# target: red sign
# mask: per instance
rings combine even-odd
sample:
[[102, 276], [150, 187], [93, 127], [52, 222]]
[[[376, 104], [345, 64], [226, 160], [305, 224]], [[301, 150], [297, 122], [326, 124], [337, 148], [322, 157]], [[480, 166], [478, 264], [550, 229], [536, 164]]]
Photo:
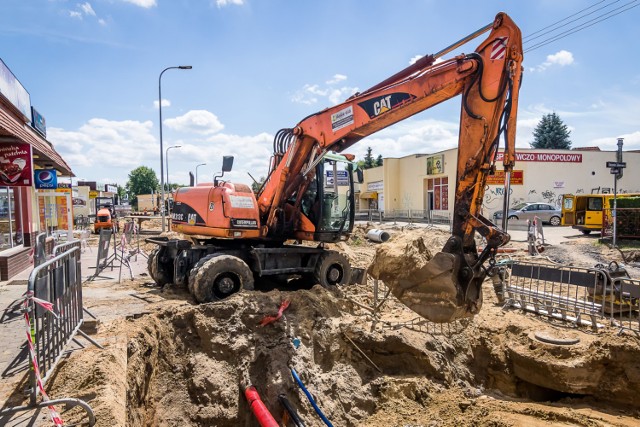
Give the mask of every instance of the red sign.
[[[516, 161], [548, 162], [582, 163], [582, 154], [568, 153], [543, 153], [521, 152], [516, 152]], [[502, 161], [505, 153], [498, 152], [496, 161]]]
[[[488, 185], [504, 185], [505, 181], [505, 170], [496, 170], [494, 175], [488, 175], [486, 183]], [[510, 180], [511, 185], [523, 185], [523, 170], [513, 170], [511, 174], [511, 182]]]
[[31, 145], [24, 143], [0, 143], [0, 185], [13, 187], [18, 186], [32, 186], [33, 175], [32, 170], [32, 166]]

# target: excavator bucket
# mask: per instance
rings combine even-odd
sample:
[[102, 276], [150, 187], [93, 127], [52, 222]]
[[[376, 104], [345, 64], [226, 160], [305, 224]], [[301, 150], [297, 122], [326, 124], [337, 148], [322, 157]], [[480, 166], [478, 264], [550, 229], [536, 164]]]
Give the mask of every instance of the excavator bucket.
[[467, 305], [460, 302], [464, 300], [464, 293], [455, 278], [455, 257], [451, 254], [438, 252], [428, 264], [416, 271], [408, 277], [384, 281], [390, 288], [392, 293], [406, 306], [428, 320], [439, 323], [448, 322], [464, 317], [468, 317], [473, 314], [467, 309]]
[[433, 322], [444, 323], [472, 316], [478, 313], [482, 304], [481, 284], [485, 276], [484, 270], [475, 273], [468, 266], [464, 256], [455, 253], [439, 252], [431, 256], [422, 239], [418, 239], [397, 252], [380, 250], [376, 253], [376, 257], [368, 272], [375, 278], [380, 279], [403, 304], [421, 316]]

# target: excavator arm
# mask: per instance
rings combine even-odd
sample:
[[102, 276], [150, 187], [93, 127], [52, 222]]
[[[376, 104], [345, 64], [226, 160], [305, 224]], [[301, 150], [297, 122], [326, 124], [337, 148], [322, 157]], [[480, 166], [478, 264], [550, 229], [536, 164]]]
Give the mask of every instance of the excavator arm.
[[[364, 92], [357, 94], [340, 104], [307, 117], [292, 129], [281, 130], [276, 136], [271, 174], [257, 197], [266, 235], [277, 229], [286, 200], [293, 195], [304, 191], [313, 176], [315, 166], [328, 151], [341, 152], [365, 137], [455, 96], [462, 95], [460, 126], [452, 236], [443, 249], [412, 281], [401, 281], [391, 288], [393, 293], [412, 309], [428, 319], [441, 322], [475, 314], [479, 310], [481, 302], [481, 284], [487, 272], [484, 262], [493, 257], [498, 247], [509, 242], [509, 236], [481, 215], [481, 211], [487, 176], [493, 173], [501, 134], [505, 142], [503, 165], [505, 172], [511, 172], [514, 164], [517, 105], [522, 68], [522, 44], [520, 30], [506, 14], [499, 12], [493, 23], [437, 54], [424, 57], [416, 63]], [[438, 58], [469, 39], [490, 30], [489, 36], [473, 53], [438, 62]], [[482, 253], [478, 254], [474, 238], [476, 232], [484, 237], [487, 243]]]

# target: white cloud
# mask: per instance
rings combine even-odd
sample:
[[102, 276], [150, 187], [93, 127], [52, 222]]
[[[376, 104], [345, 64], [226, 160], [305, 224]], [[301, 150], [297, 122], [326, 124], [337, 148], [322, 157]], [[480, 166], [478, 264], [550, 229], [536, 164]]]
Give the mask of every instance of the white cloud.
[[[144, 165], [153, 168], [159, 176], [159, 146], [152, 121], [139, 122], [130, 120], [116, 121], [93, 118], [76, 130], [67, 130], [59, 128], [48, 128], [48, 139], [53, 142], [55, 148], [69, 164], [76, 175], [91, 180], [101, 181], [108, 175], [111, 181], [123, 185], [127, 182], [129, 172], [139, 166]], [[164, 144], [165, 149], [172, 145], [179, 145], [183, 147], [170, 151], [170, 182], [188, 185], [188, 171], [195, 171], [195, 164], [208, 163], [199, 169], [200, 182], [210, 181], [213, 174], [219, 172], [223, 155], [235, 155], [234, 171], [225, 175], [225, 179], [248, 184], [252, 183], [247, 171], [257, 178], [267, 175], [272, 146], [273, 136], [266, 133], [254, 135], [233, 135], [218, 133], [186, 138], [175, 138], [170, 128], [165, 127]], [[187, 127], [197, 121], [195, 116], [205, 117], [210, 122], [208, 128], [222, 129], [223, 126], [211, 112], [188, 112], [185, 116], [193, 120], [184, 120]]]
[[347, 76], [340, 74], [336, 74], [330, 79], [325, 82], [326, 86], [322, 87], [317, 84], [305, 84], [302, 89], [295, 92], [291, 98], [292, 102], [310, 105], [318, 103], [320, 98], [327, 98], [329, 102], [335, 105], [341, 102], [358, 91], [357, 87], [344, 86], [338, 87], [334, 87], [338, 84], [347, 81]]
[[86, 2], [85, 3], [79, 4], [78, 3], [78, 7], [82, 10], [82, 12], [86, 15], [96, 16], [96, 14], [92, 7], [90, 3]]
[[76, 11], [67, 11], [69, 12], [69, 16], [72, 18], [78, 19], [82, 20], [82, 14], [80, 12]]
[[[162, 107], [169, 107], [171, 104], [171, 102], [167, 99], [162, 98]], [[154, 108], [158, 109], [159, 107], [159, 101], [156, 100], [152, 103], [154, 104]]]
[[182, 132], [190, 132], [204, 135], [217, 133], [223, 129], [224, 127], [213, 113], [205, 110], [192, 110], [181, 116], [165, 120], [164, 124], [170, 128]]
[[68, 131], [58, 128], [48, 128], [48, 139], [53, 142], [55, 147], [74, 170], [80, 167], [86, 168], [90, 171], [97, 166], [113, 168], [134, 168], [142, 164], [148, 154], [156, 146], [156, 138], [150, 133], [153, 126], [151, 121], [142, 122], [129, 120], [123, 121], [114, 121], [103, 119], [95, 118], [90, 120], [76, 131]]
[[221, 8], [230, 5], [234, 5], [241, 6], [244, 4], [244, 0], [216, 0], [216, 4], [218, 8]]
[[575, 61], [572, 53], [566, 50], [562, 50], [558, 52], [547, 56], [546, 61], [536, 67], [530, 69], [531, 72], [542, 72], [549, 68], [553, 66], [558, 66], [562, 67], [572, 65]]
[[107, 23], [104, 19], [100, 18], [99, 20], [98, 18], [98, 23], [103, 26], [106, 26], [107, 24]]
[[338, 83], [347, 79], [347, 76], [340, 74], [335, 74], [332, 79], [331, 79], [327, 81], [326, 82], [327, 85], [332, 85]]
[[121, 0], [127, 3], [130, 3], [137, 6], [144, 8], [149, 8], [157, 6], [157, 4], [156, 0]]

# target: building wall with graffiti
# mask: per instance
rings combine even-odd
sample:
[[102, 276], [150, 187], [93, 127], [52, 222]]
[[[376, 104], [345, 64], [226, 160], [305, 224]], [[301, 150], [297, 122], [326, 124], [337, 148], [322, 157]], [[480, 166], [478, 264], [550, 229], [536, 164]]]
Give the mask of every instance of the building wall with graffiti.
[[[517, 151], [515, 168], [512, 174], [509, 195], [510, 206], [525, 202], [546, 202], [560, 206], [563, 194], [613, 193], [614, 176], [606, 166], [607, 161], [616, 161], [616, 151], [521, 149]], [[431, 154], [419, 154], [398, 158], [384, 158], [383, 166], [364, 171], [365, 182], [360, 186], [362, 195], [374, 180], [378, 190], [378, 203], [383, 203], [380, 210], [429, 210], [444, 214], [451, 214], [455, 193], [457, 148]], [[497, 170], [495, 175], [489, 177], [485, 190], [483, 206], [484, 215], [488, 217], [502, 208], [505, 191], [505, 177], [502, 169], [502, 156], [500, 152], [496, 164]], [[623, 172], [623, 176], [617, 183], [617, 192], [622, 193], [640, 192], [640, 169], [633, 166], [640, 164], [640, 152], [623, 152], [623, 160], [628, 166]]]

